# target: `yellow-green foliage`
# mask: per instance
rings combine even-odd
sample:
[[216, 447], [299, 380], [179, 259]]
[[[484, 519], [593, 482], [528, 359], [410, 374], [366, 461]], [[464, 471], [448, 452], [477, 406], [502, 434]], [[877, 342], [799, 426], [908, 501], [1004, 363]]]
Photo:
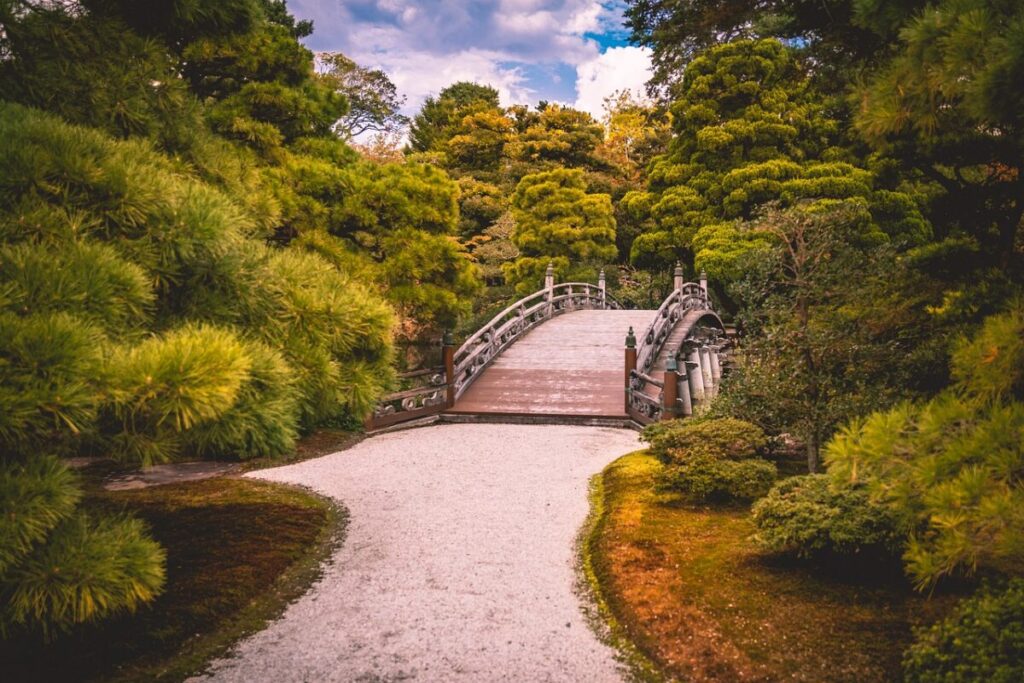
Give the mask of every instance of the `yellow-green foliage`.
[[13, 463], [0, 467], [0, 577], [27, 554], [34, 545], [44, 540], [47, 534], [62, 520], [70, 516], [81, 497], [74, 476], [59, 460], [51, 456], [39, 456], [20, 464]]
[[763, 248], [767, 241], [748, 236], [733, 227], [733, 222], [753, 219], [761, 206], [774, 201], [786, 207], [809, 201], [861, 199], [870, 205], [874, 229], [903, 243], [914, 244], [929, 236], [929, 228], [908, 196], [880, 186], [871, 172], [851, 164], [847, 153], [834, 147], [839, 139], [839, 122], [829, 116], [825, 100], [813, 91], [793, 52], [777, 40], [740, 40], [714, 46], [688, 63], [672, 107], [674, 137], [667, 153], [654, 159], [649, 170], [649, 211], [636, 201], [630, 201], [630, 221], [644, 230], [632, 244], [631, 261], [638, 265], [664, 267], [678, 258], [695, 257], [695, 266], [716, 280], [731, 281], [740, 277], [741, 259], [752, 250]]
[[80, 624], [135, 610], [138, 606], [152, 600], [162, 589], [165, 578], [165, 552], [146, 533], [145, 526], [138, 520], [125, 516], [93, 518], [80, 510], [51, 530], [45, 542], [34, 547], [33, 551], [7, 571], [0, 582], [5, 605], [0, 625], [6, 630], [14, 626], [40, 629], [47, 637]]
[[1000, 587], [985, 585], [978, 593], [963, 601], [953, 614], [931, 627], [917, 632], [915, 643], [905, 652], [903, 662], [905, 680], [911, 683], [945, 683], [953, 681], [989, 681], [1007, 683], [1024, 679], [1024, 580], [1015, 579]]
[[21, 317], [7, 312], [0, 312], [0, 456], [23, 450], [48, 452], [72, 448], [75, 439], [94, 422], [103, 382], [100, 377], [102, 335], [93, 327], [65, 313], [48, 313]]
[[178, 453], [180, 434], [201, 424], [219, 419], [235, 405], [242, 387], [249, 379], [252, 362], [237, 336], [225, 330], [202, 326], [182, 328], [133, 346], [120, 349], [109, 361], [107, 372], [110, 410], [120, 425], [112, 440], [113, 454], [125, 460], [147, 464], [169, 460]]
[[700, 455], [737, 460], [754, 457], [767, 446], [766, 434], [756, 425], [736, 418], [716, 418], [712, 419], [676, 420], [655, 423], [645, 428], [641, 438], [650, 444], [651, 453], [665, 462], [672, 461], [673, 451], [683, 458]]
[[0, 635], [18, 629], [38, 630], [48, 637], [77, 625], [133, 609], [154, 597], [163, 586], [165, 558], [162, 548], [147, 536], [140, 521], [123, 516], [93, 517], [75, 509], [82, 494], [72, 473], [56, 459], [35, 454], [28, 459], [4, 458], [0, 463]]
[[512, 205], [516, 223], [513, 241], [520, 250], [521, 257], [505, 267], [506, 278], [522, 294], [534, 291], [542, 285], [544, 273], [549, 263], [554, 263], [558, 280], [595, 281], [598, 266], [614, 260], [617, 254], [615, 243], [615, 221], [609, 195], [588, 193], [584, 172], [578, 169], [559, 169], [526, 176], [520, 181], [512, 198]]
[[909, 573], [924, 587], [947, 575], [985, 568], [1018, 574], [1024, 564], [1024, 491], [1019, 478], [1024, 466], [1024, 404], [1021, 389], [1024, 372], [1024, 302], [1016, 301], [1009, 312], [989, 318], [975, 338], [961, 342], [954, 355], [953, 368], [959, 383], [925, 404], [905, 403], [855, 422], [843, 429], [827, 447], [826, 456], [834, 480], [841, 485], [864, 483], [875, 500], [891, 508], [913, 532], [905, 558]]
[[[0, 311], [12, 359], [1, 371], [9, 377], [0, 388], [0, 396], [10, 408], [0, 420], [0, 438], [18, 448], [95, 431], [123, 457], [148, 462], [191, 453], [181, 450], [182, 433], [233, 408], [236, 424], [263, 425], [265, 433], [247, 439], [264, 455], [290, 448], [297, 422], [308, 430], [325, 421], [345, 421], [364, 416], [390, 379], [392, 313], [377, 292], [347, 274], [308, 249], [270, 249], [257, 236], [246, 211], [221, 192], [191, 176], [141, 141], [114, 141], [99, 132], [65, 124], [54, 117], [14, 105], [0, 103], [0, 162], [7, 171], [0, 186]], [[243, 419], [234, 403], [249, 371], [241, 346], [245, 337], [264, 342], [287, 363], [260, 380], [279, 384], [260, 391], [269, 403], [250, 395], [251, 420]], [[190, 351], [187, 372], [175, 368], [196, 320], [216, 325], [235, 345], [213, 344], [202, 362]], [[199, 450], [212, 456], [247, 457], [241, 438], [204, 440]], [[448, 195], [452, 215], [436, 215], [421, 207], [419, 229], [454, 230], [454, 188]], [[95, 365], [104, 352], [101, 332], [105, 332], [111, 349], [104, 374]], [[237, 371], [230, 383], [208, 369], [218, 363]], [[195, 405], [161, 405], [172, 390]], [[162, 340], [139, 341], [148, 333], [170, 329]], [[96, 411], [102, 402], [110, 419], [95, 424]], [[433, 251], [421, 257], [433, 266], [440, 260]], [[212, 442], [228, 449], [213, 453]]]
[[865, 488], [837, 485], [826, 475], [812, 474], [787, 478], [774, 486], [752, 509], [752, 518], [759, 530], [754, 539], [759, 546], [772, 552], [792, 554], [800, 557], [851, 556], [868, 553], [873, 559], [897, 556], [904, 546], [905, 534], [889, 509], [873, 502]]

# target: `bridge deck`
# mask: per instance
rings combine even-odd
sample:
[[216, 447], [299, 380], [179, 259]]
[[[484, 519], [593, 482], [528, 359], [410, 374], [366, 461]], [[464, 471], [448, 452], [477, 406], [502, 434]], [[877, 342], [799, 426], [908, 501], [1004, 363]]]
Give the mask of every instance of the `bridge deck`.
[[464, 393], [449, 412], [470, 414], [537, 415], [565, 415], [603, 417], [624, 417], [624, 340], [630, 325], [640, 337], [656, 312], [647, 310], [582, 310], [561, 315], [536, 327], [503, 352]]

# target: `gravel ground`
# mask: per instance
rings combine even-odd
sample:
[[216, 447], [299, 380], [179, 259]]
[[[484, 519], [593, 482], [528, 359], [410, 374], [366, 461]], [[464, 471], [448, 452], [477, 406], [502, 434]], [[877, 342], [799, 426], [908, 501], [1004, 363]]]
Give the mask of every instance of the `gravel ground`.
[[573, 426], [454, 424], [427, 427], [372, 437], [343, 452], [246, 476], [309, 486], [342, 502], [351, 513], [347, 537], [322, 579], [268, 628], [241, 642], [229, 657], [214, 662], [207, 676], [219, 681], [619, 681], [624, 677], [611, 649], [600, 642], [588, 626], [575, 592], [574, 540], [587, 514], [587, 480], [615, 458], [638, 448], [637, 434], [629, 430]]

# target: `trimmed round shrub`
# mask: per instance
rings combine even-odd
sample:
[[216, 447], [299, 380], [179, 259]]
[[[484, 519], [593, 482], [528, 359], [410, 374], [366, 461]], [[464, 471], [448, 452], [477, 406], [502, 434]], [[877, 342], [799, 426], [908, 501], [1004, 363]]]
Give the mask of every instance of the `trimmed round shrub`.
[[15, 563], [29, 553], [33, 545], [42, 542], [55, 526], [72, 514], [82, 495], [74, 474], [56, 458], [52, 457], [36, 457], [23, 464], [0, 463], [0, 578]]
[[705, 456], [738, 460], [755, 456], [767, 446], [767, 440], [763, 431], [754, 424], [733, 418], [719, 418], [700, 420], [674, 420], [653, 424], [644, 429], [641, 438], [650, 444], [650, 452], [664, 462], [670, 462], [679, 457], [686, 458]]
[[46, 539], [0, 577], [0, 630], [7, 631], [13, 627], [37, 629], [48, 637], [77, 625], [135, 609], [140, 605], [153, 599], [162, 589], [165, 578], [165, 551], [147, 535], [142, 521], [125, 516], [91, 517], [82, 512], [78, 512], [55, 527]]
[[976, 595], [963, 601], [952, 615], [929, 628], [916, 632], [916, 641], [904, 654], [903, 668], [907, 683], [949, 683], [961, 681], [984, 681], [992, 683], [1014, 683], [1024, 680], [1024, 579], [1014, 579], [1001, 591], [985, 585]]
[[687, 499], [694, 502], [752, 501], [764, 496], [771, 488], [777, 476], [776, 466], [767, 460], [756, 458], [733, 460], [703, 454], [687, 457], [672, 457], [673, 464], [668, 465], [661, 475], [659, 484], [662, 489], [680, 493]]
[[262, 343], [246, 341], [245, 352], [251, 363], [248, 380], [240, 388], [235, 404], [216, 420], [200, 423], [184, 434], [185, 449], [198, 456], [219, 458], [230, 457], [241, 459], [280, 455], [293, 449], [297, 435], [298, 417], [298, 391], [292, 370], [280, 355]]
[[758, 529], [755, 539], [759, 546], [769, 551], [805, 557], [833, 555], [848, 556], [871, 551], [898, 556], [907, 537], [899, 531], [897, 521], [888, 508], [873, 503], [864, 488], [834, 487], [826, 474], [815, 474], [788, 478], [780, 482], [752, 508], [753, 520]]

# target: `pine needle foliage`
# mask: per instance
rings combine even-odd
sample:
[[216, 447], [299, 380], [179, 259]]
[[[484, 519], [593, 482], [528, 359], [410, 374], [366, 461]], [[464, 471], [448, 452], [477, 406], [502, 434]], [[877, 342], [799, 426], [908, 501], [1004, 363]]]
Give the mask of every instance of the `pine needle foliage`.
[[45, 637], [51, 637], [76, 625], [126, 612], [131, 612], [157, 595], [165, 582], [165, 554], [158, 544], [147, 536], [143, 522], [129, 517], [117, 516], [93, 518], [79, 511], [61, 523], [48, 535], [46, 543], [36, 545], [31, 553], [6, 572], [0, 580], [0, 591], [5, 607], [0, 613], [0, 629], [27, 628], [41, 631]]
[[909, 572], [922, 589], [949, 575], [970, 574], [981, 570], [1019, 574], [1024, 563], [1024, 491], [1019, 474], [1024, 470], [1024, 401], [1020, 391], [1024, 367], [1024, 301], [1017, 300], [1006, 313], [990, 317], [976, 336], [959, 344], [953, 358], [953, 372], [960, 382], [925, 404], [904, 403], [847, 425], [827, 447], [826, 456], [834, 482], [840, 485], [864, 484], [876, 502], [888, 506], [912, 533], [904, 558]]
[[0, 577], [4, 576], [10, 567], [26, 556], [35, 544], [42, 542], [54, 527], [72, 514], [82, 496], [72, 472], [56, 458], [51, 456], [40, 456], [29, 459], [22, 463], [6, 462], [0, 469]]
[[43, 452], [67, 449], [76, 437], [88, 429], [94, 421], [101, 391], [100, 381], [102, 336], [97, 329], [66, 313], [49, 313], [20, 317], [8, 312], [0, 312], [0, 455], [12, 455], [19, 452]]
[[171, 459], [180, 449], [179, 435], [200, 424], [218, 419], [234, 407], [244, 384], [249, 380], [252, 361], [240, 339], [229, 331], [207, 326], [188, 326], [147, 340], [139, 345], [121, 349], [111, 357], [108, 367], [110, 409], [121, 428], [113, 439], [113, 452], [122, 459], [146, 465]]
[[299, 392], [292, 369], [281, 355], [260, 342], [246, 341], [244, 345], [245, 354], [251, 363], [247, 379], [241, 386], [232, 407], [215, 419], [202, 422], [186, 432], [183, 450], [192, 455], [203, 457], [235, 457], [239, 459], [277, 455], [294, 449], [299, 417], [297, 406]]
[[615, 221], [610, 195], [588, 193], [584, 171], [577, 169], [558, 169], [525, 176], [519, 183], [512, 198], [512, 208], [516, 223], [513, 241], [520, 251], [520, 257], [504, 267], [507, 282], [516, 286], [517, 292], [524, 294], [535, 291], [542, 286], [545, 271], [549, 263], [554, 263], [557, 278], [563, 280], [596, 282], [598, 269], [606, 263], [614, 261], [617, 255], [615, 243]]

